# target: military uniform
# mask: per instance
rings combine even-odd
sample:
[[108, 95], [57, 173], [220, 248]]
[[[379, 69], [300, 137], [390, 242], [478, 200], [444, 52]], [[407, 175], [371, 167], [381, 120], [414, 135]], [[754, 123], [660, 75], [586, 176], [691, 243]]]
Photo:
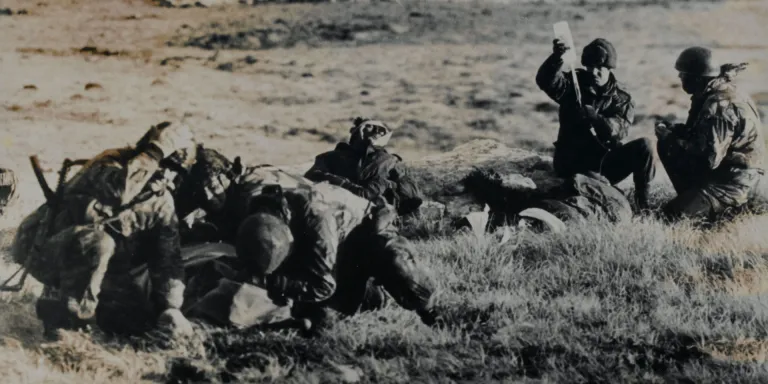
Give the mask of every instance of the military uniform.
[[[46, 285], [46, 295], [38, 305], [38, 312], [47, 328], [79, 324], [95, 315], [98, 325], [106, 331], [124, 332], [143, 331], [145, 327], [137, 327], [139, 313], [152, 313], [147, 322], [154, 322], [159, 314], [169, 309], [179, 309], [182, 305], [184, 289], [178, 230], [179, 226], [171, 194], [159, 176], [160, 162], [170, 150], [156, 145], [148, 148], [124, 148], [105, 151], [89, 161], [66, 184], [55, 208], [48, 201], [21, 222], [12, 250], [16, 262], [26, 266], [30, 274]], [[129, 270], [144, 263], [148, 265], [152, 288], [146, 302], [135, 295], [135, 289], [125, 282]], [[60, 321], [57, 317], [68, 317], [71, 321]]]
[[[398, 236], [388, 223], [380, 228], [364, 224], [371, 220], [372, 202], [360, 197], [345, 189], [328, 183], [315, 183], [305, 178], [287, 173], [273, 167], [247, 167], [226, 191], [226, 203], [220, 212], [209, 212], [205, 220], [220, 230], [220, 239], [238, 245], [238, 249], [263, 249], [255, 255], [237, 255], [241, 260], [248, 257], [271, 258], [269, 262], [253, 261], [259, 265], [277, 265], [268, 271], [252, 271], [252, 275], [266, 274], [263, 283], [276, 301], [291, 299], [299, 312], [305, 311], [316, 312], [321, 308], [330, 307], [347, 314], [369, 307], [366, 303], [383, 301], [381, 289], [372, 284], [372, 279], [393, 295], [396, 301], [408, 309], [416, 309], [427, 316], [431, 285], [413, 259], [413, 252], [406, 240]], [[276, 225], [249, 228], [248, 218], [265, 211], [265, 187], [273, 190], [274, 186], [280, 186], [280, 204], [269, 212], [275, 217], [279, 217], [289, 229], [289, 236]], [[277, 238], [289, 244], [277, 244], [273, 246], [258, 244], [243, 248], [242, 242], [275, 242]], [[278, 256], [264, 254], [275, 249], [289, 249]], [[398, 215], [386, 215], [391, 221]]]
[[686, 123], [676, 125], [666, 134], [658, 137], [658, 153], [678, 196], [664, 206], [664, 212], [669, 218], [690, 217], [710, 219], [743, 206], [757, 194], [756, 188], [764, 173], [765, 146], [759, 114], [752, 100], [737, 90], [733, 84], [723, 77], [717, 77], [712, 80], [700, 94], [694, 94]]
[[609, 180], [603, 176], [592, 172], [584, 174], [576, 174], [566, 182], [556, 198], [549, 197], [541, 199], [532, 203], [531, 207], [541, 208], [551, 213], [564, 222], [570, 221], [583, 222], [589, 219], [604, 219], [615, 223], [629, 220], [632, 216], [632, 209], [629, 201], [619, 189], [610, 184]]
[[372, 200], [382, 194], [389, 203], [396, 207], [400, 215], [405, 215], [416, 211], [422, 202], [421, 192], [419, 188], [408, 175], [401, 158], [395, 154], [391, 154], [383, 147], [371, 144], [364, 145], [358, 148], [348, 143], [338, 143], [334, 150], [316, 156], [313, 166], [305, 173], [305, 177], [315, 182], [326, 181], [344, 188], [365, 199]]
[[[579, 173], [594, 172], [604, 175], [614, 185], [632, 174], [636, 190], [642, 200], [647, 198], [648, 185], [655, 176], [655, 155], [652, 142], [648, 139], [642, 138], [623, 143], [634, 120], [635, 106], [630, 94], [618, 84], [612, 73], [606, 85], [599, 88], [592, 86], [587, 72], [582, 69], [576, 69], [576, 77], [581, 91], [582, 105], [594, 107], [594, 116], [584, 116], [578, 104], [573, 82], [573, 76], [562, 72], [563, 60], [560, 54], [555, 53], [546, 59], [539, 69], [536, 78], [537, 85], [554, 101], [560, 105], [558, 114], [560, 125], [554, 152], [553, 165], [559, 177], [567, 178]], [[590, 132], [590, 128], [594, 128], [595, 136]]]

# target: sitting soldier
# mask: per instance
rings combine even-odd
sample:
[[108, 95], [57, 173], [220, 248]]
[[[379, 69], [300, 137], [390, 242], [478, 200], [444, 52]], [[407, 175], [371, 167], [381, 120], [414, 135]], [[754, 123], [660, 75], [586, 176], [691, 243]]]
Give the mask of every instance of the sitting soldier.
[[384, 147], [392, 136], [392, 130], [381, 121], [357, 117], [354, 121], [354, 125], [350, 130], [349, 143], [339, 143], [334, 150], [318, 155], [313, 166], [306, 172], [305, 177], [315, 182], [326, 181], [344, 188], [370, 201], [383, 194], [388, 202], [396, 207], [399, 215], [406, 215], [415, 212], [423, 202], [419, 188], [408, 175], [400, 157], [387, 151]]
[[656, 127], [658, 153], [677, 194], [675, 198], [664, 205], [663, 212], [667, 219], [693, 218], [711, 222], [743, 209], [750, 200], [760, 197], [758, 185], [764, 174], [765, 143], [758, 111], [753, 101], [738, 90], [732, 82], [733, 77], [747, 65], [717, 64], [710, 50], [702, 47], [691, 47], [681, 52], [675, 64], [685, 92], [691, 95], [692, 102], [686, 123], [673, 125], [667, 122], [659, 122]]
[[[134, 147], [107, 150], [85, 163], [79, 172], [68, 181], [63, 178], [54, 197], [24, 219], [19, 227], [12, 249], [13, 260], [24, 266], [30, 274], [45, 285], [44, 294], [37, 303], [37, 310], [48, 336], [55, 336], [55, 329], [80, 327], [93, 321], [106, 332], [135, 334], [149, 330], [159, 324], [176, 333], [190, 332], [192, 327], [180, 312], [184, 289], [179, 236], [179, 224], [170, 190], [174, 187], [172, 180], [181, 172], [185, 172], [194, 162], [196, 149], [190, 129], [183, 125], [164, 122], [151, 128]], [[148, 265], [152, 288], [148, 298], [137, 294], [129, 279], [129, 269], [142, 264]]]

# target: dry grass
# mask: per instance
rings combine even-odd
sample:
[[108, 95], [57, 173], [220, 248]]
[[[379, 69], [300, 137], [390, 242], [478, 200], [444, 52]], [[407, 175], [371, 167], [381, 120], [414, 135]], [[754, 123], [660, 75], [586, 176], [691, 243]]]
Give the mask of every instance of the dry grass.
[[341, 321], [324, 334], [310, 340], [289, 332], [266, 334], [200, 328], [206, 352], [186, 347], [175, 350], [162, 350], [145, 343], [121, 344], [93, 335], [70, 334], [56, 344], [40, 344], [28, 299], [19, 304], [3, 304], [4, 333], [13, 339], [0, 349], [0, 361], [15, 359], [14, 374], [30, 383], [45, 372], [57, 380], [163, 381], [170, 377], [218, 382], [235, 379], [250, 382], [336, 382], [342, 378], [358, 376], [365, 382], [422, 382], [519, 380], [527, 378], [539, 382], [620, 382], [680, 380], [687, 382], [754, 382], [768, 379], [763, 366], [768, 319], [760, 277], [766, 277], [768, 240], [749, 230], [768, 224], [768, 218], [756, 216], [732, 223], [714, 232], [703, 232], [683, 223], [669, 228], [649, 219], [616, 226], [598, 222], [560, 234], [537, 235], [527, 232], [516, 232], [506, 244], [498, 245], [498, 234], [484, 237], [435, 235], [416, 241], [424, 262], [440, 281], [436, 302], [443, 310], [449, 327], [431, 330], [420, 323], [417, 317], [394, 306]]

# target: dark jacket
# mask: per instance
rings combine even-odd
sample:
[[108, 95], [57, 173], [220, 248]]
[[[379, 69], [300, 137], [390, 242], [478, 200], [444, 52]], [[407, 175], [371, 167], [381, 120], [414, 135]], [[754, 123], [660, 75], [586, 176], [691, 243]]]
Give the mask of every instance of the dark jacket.
[[407, 174], [406, 170], [401, 158], [381, 147], [371, 145], [362, 150], [358, 150], [347, 143], [339, 143], [334, 150], [318, 155], [313, 166], [306, 172], [305, 177], [315, 182], [327, 181], [332, 184], [340, 186], [368, 200], [374, 200], [377, 196], [382, 195], [397, 208], [399, 215], [407, 214], [416, 210], [421, 205], [422, 201], [420, 189]]
[[[594, 107], [599, 117], [591, 121], [582, 116], [576, 97], [572, 74], [562, 72], [563, 59], [556, 55], [551, 55], [539, 68], [536, 78], [536, 83], [551, 99], [559, 104], [559, 117], [560, 127], [555, 145], [554, 164], [556, 170], [562, 177], [570, 176], [576, 173], [594, 170], [608, 150], [619, 146], [628, 134], [628, 130], [634, 121], [634, 103], [629, 93], [620, 86], [612, 73], [608, 83], [601, 90], [590, 86], [589, 73], [580, 68], [575, 70], [581, 93], [582, 104]], [[590, 132], [590, 128], [594, 128], [597, 138]]]

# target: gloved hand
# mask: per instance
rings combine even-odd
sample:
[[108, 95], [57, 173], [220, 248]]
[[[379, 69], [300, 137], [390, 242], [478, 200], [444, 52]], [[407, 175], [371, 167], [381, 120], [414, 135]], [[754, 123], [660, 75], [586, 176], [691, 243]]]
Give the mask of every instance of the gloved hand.
[[589, 105], [583, 105], [581, 109], [581, 115], [582, 117], [591, 121], [596, 120], [599, 116], [595, 108]]
[[288, 278], [282, 275], [270, 274], [264, 278], [264, 284], [269, 298], [272, 299], [275, 304], [282, 306], [286, 306], [291, 292], [288, 291], [292, 288], [289, 285], [290, 282]]
[[194, 328], [187, 318], [183, 315], [179, 309], [171, 308], [161, 313], [161, 314], [158, 318], [158, 327], [163, 330], [170, 332], [173, 337], [188, 336], [194, 334]]
[[162, 158], [166, 158], [179, 150], [190, 148], [195, 146], [194, 137], [189, 127], [184, 124], [173, 124], [169, 122], [163, 122], [151, 128], [147, 134], [148, 144], [153, 147], [158, 149], [162, 154]]
[[562, 57], [562, 56], [571, 48], [566, 45], [566, 43], [558, 39], [554, 39], [553, 42], [553, 53], [558, 56]]

